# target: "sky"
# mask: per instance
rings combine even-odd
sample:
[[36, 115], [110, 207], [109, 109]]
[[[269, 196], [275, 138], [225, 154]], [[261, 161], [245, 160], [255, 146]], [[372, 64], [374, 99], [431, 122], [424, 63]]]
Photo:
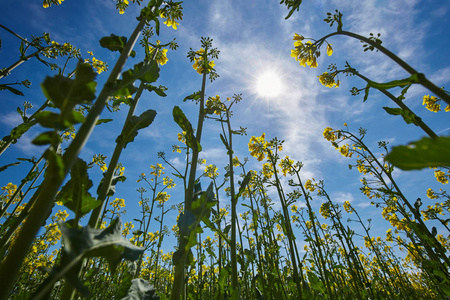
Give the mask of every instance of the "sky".
[[[383, 106], [396, 107], [391, 101], [379, 92], [371, 90], [368, 101], [362, 102], [363, 95], [351, 96], [349, 90], [353, 87], [363, 88], [366, 84], [357, 78], [340, 76], [340, 88], [327, 88], [321, 85], [317, 77], [333, 62], [341, 69], [347, 61], [362, 74], [381, 83], [410, 76], [381, 53], [364, 51], [359, 41], [342, 36], [334, 36], [327, 41], [333, 45], [334, 54], [328, 58], [323, 50], [316, 69], [302, 67], [290, 56], [294, 33], [317, 39], [336, 30], [323, 21], [327, 12], [342, 11], [344, 29], [366, 36], [380, 33], [383, 45], [440, 86], [448, 86], [450, 78], [450, 64], [447, 57], [450, 40], [448, 33], [450, 2], [434, 0], [369, 0], [358, 2], [339, 0], [305, 1], [287, 21], [288, 10], [277, 1], [260, 0], [238, 1], [201, 0], [184, 2], [183, 18], [176, 31], [162, 24], [159, 38], [164, 44], [175, 38], [180, 48], [168, 52], [168, 63], [161, 67], [160, 77], [156, 83], [167, 86], [167, 97], [162, 98], [150, 93], [144, 94], [135, 114], [151, 109], [158, 111], [152, 126], [140, 131], [134, 142], [123, 151], [120, 161], [125, 167], [126, 182], [117, 184], [115, 197], [125, 198], [128, 212], [123, 221], [130, 221], [138, 215], [138, 188], [145, 185], [136, 182], [141, 173], [150, 173], [150, 164], [163, 163], [155, 154], [164, 150], [174, 167], [182, 167], [185, 163], [183, 155], [171, 153], [171, 145], [178, 144], [177, 133], [181, 131], [171, 118], [174, 105], [181, 107], [192, 123], [196, 125], [198, 107], [182, 99], [201, 88], [201, 79], [186, 56], [189, 49], [199, 50], [201, 37], [210, 37], [220, 52], [215, 69], [220, 76], [216, 81], [207, 83], [206, 92], [208, 96], [219, 95], [223, 98], [242, 93], [243, 100], [234, 106], [233, 128], [247, 127], [247, 136], [234, 136], [235, 154], [241, 159], [250, 156], [247, 145], [250, 137], [265, 134], [268, 139], [275, 137], [285, 141], [282, 154], [304, 163], [303, 179], [325, 180], [325, 187], [332, 200], [341, 203], [348, 199], [364, 219], [372, 218], [374, 226], [372, 234], [384, 236], [387, 224], [380, 216], [381, 210], [370, 205], [370, 200], [359, 191], [361, 174], [346, 167], [355, 160], [343, 157], [322, 136], [324, 127], [341, 128], [345, 122], [354, 134], [361, 126], [367, 129], [366, 143], [380, 156], [377, 141], [389, 141], [389, 148], [418, 140], [425, 135], [418, 126], [408, 125], [398, 116], [390, 116], [383, 110]], [[114, 34], [128, 37], [134, 29], [140, 7], [132, 3], [122, 16], [116, 11], [114, 0], [65, 0], [61, 5], [43, 9], [41, 1], [15, 0], [3, 5], [0, 23], [26, 38], [48, 32], [52, 39], [60, 43], [69, 42], [80, 49], [83, 58], [89, 58], [87, 51], [92, 51], [97, 59], [107, 62], [111, 70], [119, 54], [99, 47], [100, 38]], [[20, 87], [25, 96], [18, 96], [5, 91], [0, 92], [0, 137], [4, 136], [22, 121], [16, 110], [25, 100], [33, 104], [30, 114], [45, 101], [40, 85], [46, 77], [57, 75], [34, 59], [19, 66], [0, 83], [12, 83], [28, 79], [33, 83], [29, 89]], [[111, 155], [127, 109], [112, 114], [105, 110], [101, 117], [115, 119], [111, 123], [97, 126], [80, 157], [89, 162], [94, 154]], [[413, 201], [420, 196], [426, 205], [434, 204], [426, 195], [426, 190], [444, 188], [434, 178], [432, 170], [406, 172], [396, 169], [394, 176], [405, 194]], [[440, 136], [450, 135], [449, 114], [428, 112], [422, 105], [422, 96], [430, 93], [419, 86], [412, 86], [404, 102]], [[226, 151], [219, 138], [220, 128], [218, 122], [206, 120], [200, 158], [218, 166], [222, 176], [227, 161]], [[19, 157], [39, 157], [45, 149], [31, 145], [30, 141], [42, 130], [35, 126], [0, 157], [0, 165], [11, 163]], [[0, 68], [7, 67], [18, 59], [19, 40], [1, 28]], [[277, 95], [263, 96], [257, 83], [268, 74], [275, 74], [282, 87]], [[19, 183], [30, 166], [24, 163], [0, 173], [0, 186], [10, 182]], [[183, 202], [182, 186], [180, 181], [177, 187], [169, 191], [172, 196], [168, 204]], [[94, 183], [93, 196], [102, 173], [99, 168], [92, 168], [89, 174]], [[136, 58], [130, 59], [127, 68], [140, 61], [143, 53], [138, 44]], [[262, 164], [251, 158], [246, 167], [260, 171]], [[176, 212], [168, 214], [165, 223], [170, 229], [175, 222]], [[109, 73], [103, 73], [98, 76], [98, 93]], [[171, 251], [176, 242], [170, 237], [164, 251]], [[313, 207], [318, 211], [322, 200], [316, 198]], [[302, 235], [297, 233], [298, 243], [302, 246]], [[201, 180], [204, 188], [210, 183], [206, 180]], [[238, 213], [246, 209], [238, 204]], [[230, 202], [222, 196], [224, 206]], [[57, 58], [56, 63], [62, 64], [63, 60]], [[166, 174], [172, 173], [167, 165]], [[397, 96], [400, 90], [392, 90]]]

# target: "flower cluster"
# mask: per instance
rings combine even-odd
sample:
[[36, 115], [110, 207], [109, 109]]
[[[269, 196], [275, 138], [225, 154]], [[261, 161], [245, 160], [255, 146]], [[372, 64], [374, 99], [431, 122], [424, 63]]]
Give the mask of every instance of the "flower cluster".
[[278, 165], [281, 169], [282, 174], [283, 172], [283, 176], [287, 176], [287, 172], [288, 173], [292, 172], [292, 167], [294, 163], [294, 161], [287, 156], [285, 158], [281, 159], [279, 164]]
[[108, 66], [107, 63], [97, 59], [93, 56], [93, 52], [89, 51], [88, 50], [88, 54], [92, 57], [89, 59], [85, 59], [84, 62], [90, 64], [98, 74], [108, 70]]
[[218, 169], [216, 166], [217, 165], [212, 164], [205, 167], [204, 171], [204, 175], [212, 179], [213, 179], [219, 176]]
[[[441, 105], [440, 103], [441, 101], [442, 100], [434, 96], [427, 95], [423, 96], [423, 104], [429, 111], [437, 113], [438, 112], [441, 110]], [[449, 112], [450, 110], [450, 105], [447, 105], [445, 109], [445, 112]]]
[[318, 76], [319, 80], [323, 86], [331, 88], [333, 87], [338, 88], [340, 84], [340, 80], [338, 78], [337, 80], [337, 76], [336, 72], [331, 73], [325, 72], [324, 73]]
[[102, 171], [103, 172], [107, 171], [107, 166], [105, 162], [106, 156], [102, 154], [97, 154], [93, 156], [93, 160], [92, 160], [94, 164], [98, 165]]
[[[295, 41], [294, 44], [295, 49], [291, 50], [291, 57], [295, 58], [296, 61], [299, 61], [299, 65], [306, 67], [306, 64], [312, 68], [317, 68], [317, 57], [321, 54], [318, 51], [317, 46], [310, 41], [303, 43], [304, 37], [295, 33], [293, 40]], [[331, 45], [330, 48], [331, 50]]]
[[155, 60], [159, 65], [163, 65], [167, 63], [168, 59], [167, 57], [167, 53], [168, 49], [160, 49], [159, 44], [160, 46], [160, 40], [157, 40], [156, 43], [157, 43], [155, 48], [151, 46], [149, 46], [149, 52], [152, 57], [156, 49], [158, 49]]
[[205, 63], [204, 59], [205, 55], [205, 51], [203, 48], [195, 52], [197, 55], [198, 56], [194, 57], [194, 62], [193, 67], [199, 74], [203, 74], [203, 72], [206, 65], [206, 73], [210, 73], [214, 68], [215, 64], [214, 61], [205, 60], [207, 61]]
[[183, 16], [182, 12], [182, 8], [180, 4], [182, 2], [177, 2], [179, 3], [170, 3], [170, 5], [165, 7], [164, 9], [160, 11], [160, 17], [164, 19], [167, 19], [163, 22], [167, 27], [171, 27], [175, 30], [177, 30], [177, 26], [179, 25], [178, 20], [182, 20], [182, 16]]
[[221, 102], [219, 94], [214, 97], [209, 97], [206, 102], [205, 104], [206, 106], [206, 113], [212, 114], [213, 113], [217, 115], [220, 115], [221, 113], [226, 111], [226, 107], [224, 103]]
[[443, 184], [448, 184], [450, 176], [450, 170], [447, 171], [447, 174], [441, 170], [435, 170], [434, 173], [435, 176], [437, 181]]
[[249, 151], [251, 152], [250, 155], [256, 158], [257, 158], [258, 161], [262, 161], [265, 157], [266, 153], [265, 152], [269, 145], [269, 144], [265, 139], [265, 133], [263, 133], [260, 137], [252, 136], [250, 139], [248, 146]]

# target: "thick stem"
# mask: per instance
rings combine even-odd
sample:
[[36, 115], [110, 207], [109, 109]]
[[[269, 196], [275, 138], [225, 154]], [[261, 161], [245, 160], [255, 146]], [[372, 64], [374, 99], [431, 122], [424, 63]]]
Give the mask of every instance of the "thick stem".
[[[174, 283], [172, 288], [171, 299], [174, 300], [179, 300], [180, 298], [184, 299], [184, 293], [183, 289], [185, 282], [185, 269], [188, 252], [186, 248], [191, 229], [187, 229], [187, 236], [182, 236], [180, 235], [178, 251], [179, 256], [175, 266]], [[199, 151], [193, 148], [192, 150], [191, 167], [190, 166], [188, 185], [185, 194], [185, 201], [184, 212], [190, 212], [193, 199], [196, 174], [197, 163]], [[200, 144], [205, 112], [204, 109], [206, 81], [206, 71], [203, 72], [202, 85], [198, 120], [196, 136], [197, 140]], [[207, 47], [204, 52], [207, 53]]]
[[336, 35], [345, 35], [359, 40], [371, 45], [372, 46], [387, 56], [395, 62], [410, 74], [412, 75], [417, 74], [422, 75], [418, 78], [420, 78], [420, 84], [426, 88], [444, 101], [448, 104], [450, 104], [450, 95], [430, 81], [424, 76], [426, 75], [421, 74], [400, 58], [389, 50], [384, 47], [380, 44], [365, 37], [352, 32], [344, 31], [336, 31], [338, 32], [331, 33], [320, 39], [320, 41], [326, 40], [329, 37]]
[[[6, 299], [8, 296], [14, 284], [23, 261], [40, 227], [45, 221], [53, 205], [54, 198], [58, 191], [67, 174], [76, 160], [79, 153], [86, 143], [105, 105], [111, 94], [110, 86], [117, 80], [146, 21], [143, 19], [137, 26], [120, 56], [105, 85], [93, 106], [85, 121], [81, 126], [75, 138], [68, 148], [63, 157], [63, 162], [64, 168], [62, 176], [57, 172], [49, 172], [42, 184], [39, 190], [43, 191], [37, 197], [35, 206], [31, 210], [29, 215], [12, 247], [11, 251], [0, 266], [0, 282], [2, 282], [2, 288], [0, 291], [0, 299]], [[50, 166], [50, 169], [58, 169], [60, 166]]]
[[[421, 119], [421, 118], [416, 115], [413, 111], [400, 100], [392, 94], [386, 90], [380, 89], [378, 90], [381, 92], [389, 98], [401, 108], [409, 112], [416, 117], [416, 121], [417, 121], [416, 125], [420, 127], [424, 132], [434, 139], [437, 139], [438, 137]], [[357, 72], [352, 73], [359, 77], [367, 82], [371, 81], [366, 77]]]

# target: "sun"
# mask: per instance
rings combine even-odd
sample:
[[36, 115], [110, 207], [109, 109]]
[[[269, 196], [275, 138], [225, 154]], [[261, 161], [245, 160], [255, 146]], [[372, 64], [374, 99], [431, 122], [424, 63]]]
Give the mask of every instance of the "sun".
[[256, 78], [256, 92], [260, 97], [271, 98], [279, 96], [283, 92], [284, 86], [281, 76], [274, 71], [267, 70], [260, 75]]

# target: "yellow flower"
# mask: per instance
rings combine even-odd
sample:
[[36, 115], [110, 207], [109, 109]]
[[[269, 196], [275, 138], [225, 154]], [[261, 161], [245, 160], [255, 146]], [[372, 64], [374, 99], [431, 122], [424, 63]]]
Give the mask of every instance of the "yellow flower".
[[165, 12], [161, 12], [160, 15], [161, 18], [168, 19], [162, 23], [166, 25], [166, 26], [171, 27], [175, 30], [177, 30], [177, 26], [180, 23], [176, 22], [176, 19], [170, 16], [166, 16]]
[[435, 170], [437, 171], [434, 171], [435, 176], [437, 181], [443, 184], [448, 184], [449, 180], [448, 179], [449, 176], [444, 173], [444, 172], [440, 170]]
[[277, 165], [281, 168], [281, 172], [282, 172], [284, 176], [287, 176], [287, 174], [291, 169], [291, 168], [294, 163], [295, 162], [291, 159], [289, 159], [289, 156], [284, 157], [286, 158], [281, 159], [279, 164]]
[[[159, 51], [157, 52], [155, 60], [159, 65], [163, 65], [167, 63], [168, 62], [167, 53], [168, 49], [159, 49]], [[156, 49], [151, 46], [149, 46], [149, 51], [151, 56], [153, 57], [153, 54], [155, 50]], [[158, 46], [160, 45], [160, 41], [158, 39], [156, 42]]]
[[251, 136], [248, 146], [249, 151], [251, 152], [250, 155], [256, 158], [257, 158], [258, 161], [262, 161], [265, 157], [265, 150], [266, 152], [268, 146], [268, 142], [265, 141], [265, 133], [264, 133], [259, 137]]
[[331, 142], [337, 141], [338, 137], [336, 134], [337, 131], [333, 131], [333, 129], [329, 127], [326, 127], [324, 130], [323, 134], [324, 138]]
[[429, 188], [426, 193], [427, 193], [427, 197], [431, 199], [437, 199], [438, 197], [431, 188]]
[[107, 171], [107, 169], [108, 169], [106, 164], [101, 165], [100, 167], [103, 172]]
[[274, 171], [271, 164], [269, 163], [264, 163], [262, 166], [262, 174], [268, 179], [272, 177], [274, 173]]
[[166, 201], [170, 199], [170, 195], [165, 192], [160, 192], [157, 194], [156, 201], [157, 199], [160, 205], [161, 205], [165, 203]]
[[354, 152], [351, 152], [349, 147], [348, 144], [346, 144], [342, 146], [338, 148], [337, 148], [342, 155], [346, 157], [351, 157], [353, 153]]
[[211, 164], [213, 165], [210, 165], [206, 166], [204, 170], [204, 174], [208, 177], [213, 179], [219, 176], [218, 169], [216, 166], [216, 165]]
[[327, 44], [327, 49], [326, 51], [328, 56], [331, 56], [333, 54], [333, 50], [331, 46], [333, 45], [331, 44]]
[[434, 96], [426, 95], [424, 96], [423, 97], [423, 105], [425, 105], [428, 110], [432, 112], [439, 112], [440, 110], [440, 105], [439, 103], [440, 101], [441, 100]]
[[232, 163], [234, 167], [238, 167], [240, 164], [239, 158], [236, 156], [232, 159]]
[[306, 189], [312, 192], [315, 190], [315, 186], [313, 185], [311, 180], [308, 179], [305, 183], [305, 189]]
[[329, 74], [328, 72], [324, 72], [324, 73], [318, 76], [319, 80], [323, 86], [331, 88], [333, 87], [337, 88], [338, 86], [339, 88], [340, 82], [339, 80], [335, 80], [337, 76], [335, 75], [337, 74]]
[[348, 213], [352, 213], [353, 211], [353, 210], [349, 201], [345, 201], [343, 204], [343, 206], [346, 212]]
[[322, 216], [326, 219], [331, 216], [330, 205], [330, 203], [326, 202], [324, 203], [322, 203], [320, 208], [319, 211]]

